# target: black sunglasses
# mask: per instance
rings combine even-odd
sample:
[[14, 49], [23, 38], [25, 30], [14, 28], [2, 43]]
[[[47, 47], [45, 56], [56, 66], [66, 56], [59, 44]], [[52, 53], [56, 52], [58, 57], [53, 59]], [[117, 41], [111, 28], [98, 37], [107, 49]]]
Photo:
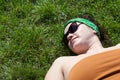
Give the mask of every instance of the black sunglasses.
[[81, 25], [83, 23], [77, 24], [77, 22], [73, 22], [70, 26], [66, 34], [64, 35], [63, 40], [66, 45], [68, 44], [68, 41], [67, 36], [70, 34], [68, 33], [72, 33], [76, 32], [80, 24]]

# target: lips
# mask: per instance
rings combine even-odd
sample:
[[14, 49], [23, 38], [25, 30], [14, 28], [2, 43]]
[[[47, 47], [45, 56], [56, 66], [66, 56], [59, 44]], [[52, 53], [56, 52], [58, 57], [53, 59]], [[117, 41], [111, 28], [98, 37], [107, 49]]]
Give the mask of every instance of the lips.
[[71, 42], [74, 43], [74, 40], [78, 37], [75, 37], [71, 39]]

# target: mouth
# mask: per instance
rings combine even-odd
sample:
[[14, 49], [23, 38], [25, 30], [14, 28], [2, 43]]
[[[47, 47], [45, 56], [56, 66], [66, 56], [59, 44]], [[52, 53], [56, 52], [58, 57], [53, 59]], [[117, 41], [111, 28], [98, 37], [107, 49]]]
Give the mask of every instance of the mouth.
[[77, 37], [73, 38], [69, 41], [69, 47], [70, 45], [72, 50], [73, 49], [75, 45]]
[[70, 40], [72, 41], [70, 42], [74, 43], [74, 41], [75, 41], [77, 37], [74, 38]]

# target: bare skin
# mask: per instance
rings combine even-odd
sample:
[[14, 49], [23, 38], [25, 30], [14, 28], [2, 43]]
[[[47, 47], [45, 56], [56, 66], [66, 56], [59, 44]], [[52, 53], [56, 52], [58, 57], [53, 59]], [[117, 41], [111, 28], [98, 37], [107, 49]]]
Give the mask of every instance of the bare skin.
[[[94, 54], [99, 54], [103, 52], [116, 49], [120, 48], [120, 44], [117, 45], [112, 47], [107, 48], [103, 48], [103, 47], [95, 31], [91, 29], [87, 26], [83, 24], [84, 25], [80, 25], [78, 29], [75, 33], [69, 34], [67, 37], [69, 41], [68, 45], [71, 50], [75, 53], [79, 55], [75, 56], [68, 56], [60, 57], [55, 60], [47, 73], [45, 77], [45, 80], [68, 80], [69, 73], [74, 65], [80, 61], [81, 60], [89, 56], [96, 55]], [[64, 33], [66, 33], [68, 29], [70, 24], [68, 24], [68, 25], [65, 29]]]

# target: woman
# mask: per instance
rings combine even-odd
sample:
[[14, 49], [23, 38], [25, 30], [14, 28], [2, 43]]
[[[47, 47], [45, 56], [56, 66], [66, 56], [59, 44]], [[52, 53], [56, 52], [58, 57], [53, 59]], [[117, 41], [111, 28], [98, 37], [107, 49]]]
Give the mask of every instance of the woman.
[[50, 68], [45, 77], [45, 80], [104, 80], [102, 79], [108, 80], [106, 79], [116, 80], [120, 79], [120, 45], [118, 45], [111, 47], [105, 48], [103, 47], [101, 42], [102, 36], [100, 31], [98, 27], [94, 23], [87, 19], [83, 18], [76, 18], [68, 21], [65, 26], [66, 26], [65, 30], [64, 31], [64, 38], [65, 42], [68, 46], [77, 56], [67, 56], [61, 57], [56, 59]]

